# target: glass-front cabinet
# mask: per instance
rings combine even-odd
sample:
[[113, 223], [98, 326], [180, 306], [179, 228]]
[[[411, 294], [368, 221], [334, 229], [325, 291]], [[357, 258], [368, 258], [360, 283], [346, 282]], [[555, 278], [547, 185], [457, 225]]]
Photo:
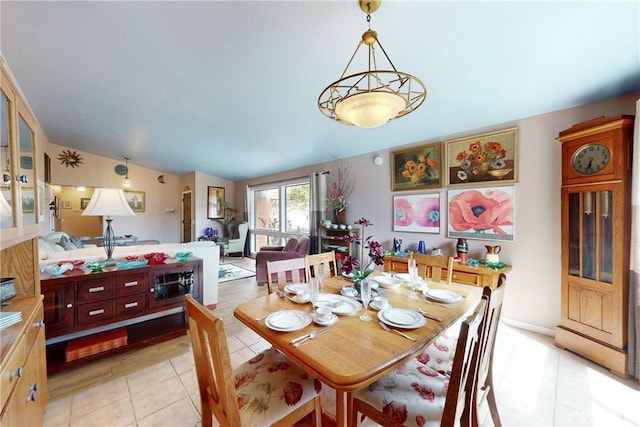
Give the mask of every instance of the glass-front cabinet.
[[6, 243], [18, 241], [25, 237], [37, 236], [38, 232], [39, 212], [38, 206], [42, 205], [37, 198], [44, 196], [38, 192], [37, 157], [36, 123], [25, 102], [21, 99], [6, 70], [3, 62], [0, 77], [0, 166], [2, 178], [0, 185], [0, 225], [2, 242]]

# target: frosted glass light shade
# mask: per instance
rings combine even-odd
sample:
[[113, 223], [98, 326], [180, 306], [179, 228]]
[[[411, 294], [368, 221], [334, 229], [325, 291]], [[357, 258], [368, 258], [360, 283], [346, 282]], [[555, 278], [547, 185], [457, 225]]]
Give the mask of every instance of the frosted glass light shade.
[[361, 128], [375, 128], [381, 126], [391, 119], [397, 116], [399, 112], [406, 108], [407, 104], [404, 98], [394, 93], [388, 92], [363, 92], [351, 96], [339, 101], [335, 108], [336, 114], [340, 120], [345, 121]]
[[125, 197], [122, 189], [112, 188], [96, 188], [87, 206], [81, 216], [104, 216], [108, 217], [121, 216], [134, 216], [135, 214], [130, 207]]

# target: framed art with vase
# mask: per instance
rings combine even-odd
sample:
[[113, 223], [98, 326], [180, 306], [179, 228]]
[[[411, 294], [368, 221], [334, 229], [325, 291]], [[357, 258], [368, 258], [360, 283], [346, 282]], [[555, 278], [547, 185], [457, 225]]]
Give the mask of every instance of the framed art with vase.
[[391, 161], [392, 175], [392, 191], [414, 190], [440, 188], [442, 187], [442, 143], [435, 143], [392, 152]]
[[446, 142], [447, 152], [447, 186], [451, 187], [458, 186], [487, 185], [513, 183], [517, 182], [517, 160], [518, 128], [510, 128], [505, 130], [451, 140]]
[[515, 186], [502, 186], [500, 187], [488, 187], [468, 189], [456, 189], [448, 190], [448, 219], [447, 236], [451, 238], [474, 239], [501, 241], [514, 241], [515, 219], [514, 209], [515, 203]]
[[406, 232], [440, 233], [440, 193], [399, 195], [393, 197], [394, 204], [393, 217], [393, 231]]
[[220, 187], [208, 186], [207, 211], [207, 219], [224, 219], [225, 215], [225, 187]]

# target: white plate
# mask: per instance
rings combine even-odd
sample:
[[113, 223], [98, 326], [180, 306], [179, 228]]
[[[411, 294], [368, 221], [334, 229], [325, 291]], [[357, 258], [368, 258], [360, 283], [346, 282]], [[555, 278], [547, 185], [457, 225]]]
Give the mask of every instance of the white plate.
[[316, 306], [323, 306], [329, 308], [334, 314], [341, 315], [351, 315], [363, 308], [362, 304], [352, 298], [343, 296], [341, 295], [320, 293], [316, 302]]
[[305, 304], [309, 302], [310, 300], [309, 294], [307, 293], [304, 298], [302, 298], [299, 296], [298, 295], [290, 296], [287, 298], [291, 301], [300, 304]]
[[382, 275], [380, 276], [371, 277], [371, 281], [372, 280], [378, 283], [381, 287], [386, 288], [397, 288], [403, 283], [403, 279], [387, 275]]
[[387, 325], [405, 329], [412, 329], [420, 327], [426, 324], [426, 320], [422, 315], [415, 311], [406, 309], [394, 308], [389, 308], [378, 312], [378, 318]]
[[309, 292], [309, 285], [306, 283], [291, 283], [293, 284], [288, 284], [284, 287], [284, 291], [288, 293], [295, 294], [297, 294], [297, 292], [302, 291]]
[[286, 331], [286, 332], [299, 330], [307, 326], [311, 323], [312, 319], [309, 313], [297, 310], [281, 310], [283, 311], [278, 311], [271, 314], [265, 319], [266, 326], [273, 330], [280, 331]]
[[332, 325], [336, 323], [338, 319], [338, 316], [332, 313], [325, 319], [321, 320], [314, 314], [312, 317], [314, 322], [320, 325], [324, 326], [328, 326]]
[[373, 308], [374, 310], [378, 311], [386, 309], [391, 308], [391, 305], [387, 304], [387, 305], [383, 307], [379, 307], [375, 302], [371, 302], [369, 305], [369, 307]]
[[341, 288], [340, 293], [341, 295], [354, 298], [358, 296], [358, 292], [356, 288], [352, 286], [345, 286]]
[[427, 298], [440, 302], [445, 303], [452, 303], [458, 301], [463, 297], [461, 295], [455, 292], [445, 289], [433, 289], [428, 289], [423, 292], [423, 295]]

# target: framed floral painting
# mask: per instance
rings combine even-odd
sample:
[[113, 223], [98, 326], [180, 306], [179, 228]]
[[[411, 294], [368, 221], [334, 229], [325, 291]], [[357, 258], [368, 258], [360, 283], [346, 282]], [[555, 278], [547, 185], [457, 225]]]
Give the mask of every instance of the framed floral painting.
[[430, 194], [422, 194], [402, 195], [394, 196], [393, 231], [408, 232], [440, 233], [440, 193], [432, 193]]
[[452, 140], [446, 142], [447, 150], [447, 186], [468, 186], [482, 184], [504, 184], [517, 182], [517, 158], [518, 128], [512, 128], [505, 130]]
[[392, 191], [413, 190], [436, 188], [442, 188], [442, 143], [431, 144], [393, 152], [391, 157], [392, 179]]
[[462, 238], [504, 241], [514, 241], [514, 226], [515, 186], [503, 186], [501, 187], [491, 187], [467, 189], [458, 189], [448, 190], [448, 238]]

